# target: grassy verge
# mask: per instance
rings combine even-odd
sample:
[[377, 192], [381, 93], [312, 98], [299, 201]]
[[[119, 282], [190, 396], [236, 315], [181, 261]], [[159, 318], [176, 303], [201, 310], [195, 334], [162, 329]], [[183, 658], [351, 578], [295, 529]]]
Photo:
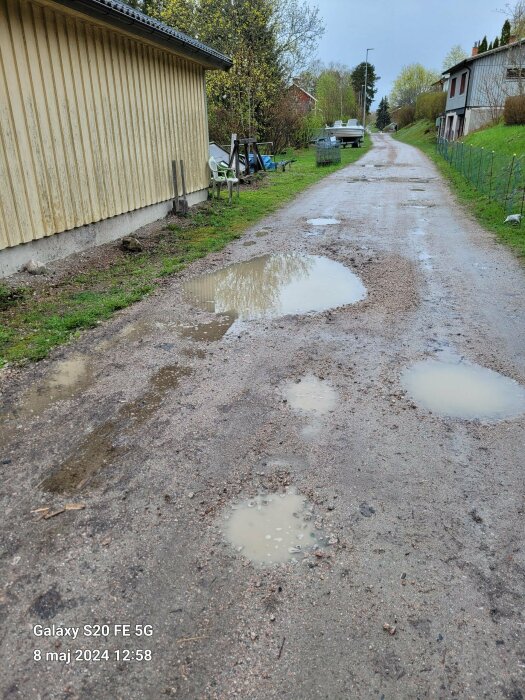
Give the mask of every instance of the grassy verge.
[[[436, 152], [435, 143], [435, 127], [430, 122], [420, 121], [397, 132], [396, 138], [404, 142], [417, 147], [433, 160], [442, 174], [448, 181], [459, 200], [463, 204], [472, 212], [483, 227], [495, 233], [499, 240], [510, 247], [521, 258], [525, 257], [525, 225], [515, 226], [503, 223], [506, 215], [502, 207], [481, 193], [474, 187], [452, 166]], [[514, 134], [515, 127], [496, 126], [473, 134], [466, 138], [467, 142], [497, 151], [497, 144], [501, 143], [507, 133], [507, 138], [512, 138], [513, 148], [518, 140], [524, 138], [523, 134]], [[509, 132], [501, 132], [502, 129], [510, 129]], [[494, 139], [491, 138], [491, 132], [494, 132]]]
[[483, 147], [487, 149], [493, 150], [499, 153], [511, 156], [515, 154], [519, 155], [525, 153], [525, 128], [522, 126], [507, 126], [503, 124], [484, 128], [467, 135], [464, 140], [467, 143], [477, 147]]
[[306, 188], [332, 172], [357, 160], [372, 145], [368, 138], [362, 149], [342, 149], [341, 165], [316, 167], [314, 149], [299, 151], [292, 154], [297, 160], [289, 171], [269, 174], [260, 184], [242, 191], [240, 200], [228, 206], [224, 192], [222, 201], [213, 201], [191, 211], [185, 219], [168, 226], [160, 224], [158, 233], [146, 242], [145, 250], [138, 254], [121, 253], [113, 246], [110, 262], [91, 265], [80, 273], [56, 283], [46, 283], [39, 288], [20, 287], [16, 288], [0, 283], [0, 367], [13, 363], [39, 360], [45, 357], [51, 349], [72, 339], [83, 329], [89, 328], [108, 318], [117, 310], [122, 309], [141, 299], [155, 288], [165, 276], [175, 274], [196, 259], [221, 249], [234, 239], [239, 238], [247, 228], [276, 210]]

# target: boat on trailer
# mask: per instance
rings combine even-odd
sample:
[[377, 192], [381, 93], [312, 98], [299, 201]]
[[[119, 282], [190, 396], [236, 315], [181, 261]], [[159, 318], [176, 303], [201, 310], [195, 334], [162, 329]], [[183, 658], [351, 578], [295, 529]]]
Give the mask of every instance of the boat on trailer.
[[357, 119], [350, 119], [345, 123], [341, 120], [339, 120], [334, 122], [333, 126], [326, 126], [325, 131], [328, 136], [332, 136], [338, 139], [344, 147], [348, 144], [350, 144], [354, 147], [360, 147], [363, 142], [365, 130], [363, 126], [359, 124]]

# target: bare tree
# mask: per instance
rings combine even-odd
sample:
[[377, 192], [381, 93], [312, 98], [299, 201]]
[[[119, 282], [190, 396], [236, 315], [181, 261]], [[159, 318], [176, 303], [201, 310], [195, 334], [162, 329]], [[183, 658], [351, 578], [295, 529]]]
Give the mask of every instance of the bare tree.
[[491, 123], [496, 124], [499, 120], [503, 112], [505, 99], [508, 96], [506, 86], [503, 81], [494, 80], [494, 76], [490, 74], [485, 74], [480, 81], [480, 93], [489, 111]]
[[284, 73], [284, 77], [288, 80], [308, 64], [317, 47], [319, 41], [324, 32], [324, 25], [317, 6], [312, 6], [305, 0], [274, 0], [274, 20], [277, 36], [277, 48]]
[[445, 71], [468, 57], [467, 54], [460, 45], [454, 45], [447, 54], [444, 59], [442, 65], [443, 71]]
[[525, 0], [517, 0], [516, 4], [506, 3], [504, 8], [499, 11], [508, 16], [511, 26], [511, 34], [517, 38], [523, 38], [525, 35]]

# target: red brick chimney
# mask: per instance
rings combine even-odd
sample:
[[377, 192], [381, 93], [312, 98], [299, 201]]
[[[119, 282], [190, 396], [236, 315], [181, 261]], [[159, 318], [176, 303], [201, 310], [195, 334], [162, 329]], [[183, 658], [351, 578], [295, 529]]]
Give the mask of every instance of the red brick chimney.
[[473, 46], [471, 55], [474, 56], [478, 55], [479, 45], [479, 44], [477, 41]]

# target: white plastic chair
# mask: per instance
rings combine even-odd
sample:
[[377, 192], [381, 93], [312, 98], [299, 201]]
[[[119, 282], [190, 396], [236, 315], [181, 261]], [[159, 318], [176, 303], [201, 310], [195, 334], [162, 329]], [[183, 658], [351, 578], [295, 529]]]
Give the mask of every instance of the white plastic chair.
[[232, 199], [233, 186], [237, 184], [237, 196], [239, 199], [239, 179], [235, 175], [233, 170], [218, 163], [212, 155], [209, 159], [208, 163], [212, 176], [213, 186], [217, 188], [217, 198], [220, 199], [220, 191], [223, 184], [227, 185], [229, 196], [229, 203]]

